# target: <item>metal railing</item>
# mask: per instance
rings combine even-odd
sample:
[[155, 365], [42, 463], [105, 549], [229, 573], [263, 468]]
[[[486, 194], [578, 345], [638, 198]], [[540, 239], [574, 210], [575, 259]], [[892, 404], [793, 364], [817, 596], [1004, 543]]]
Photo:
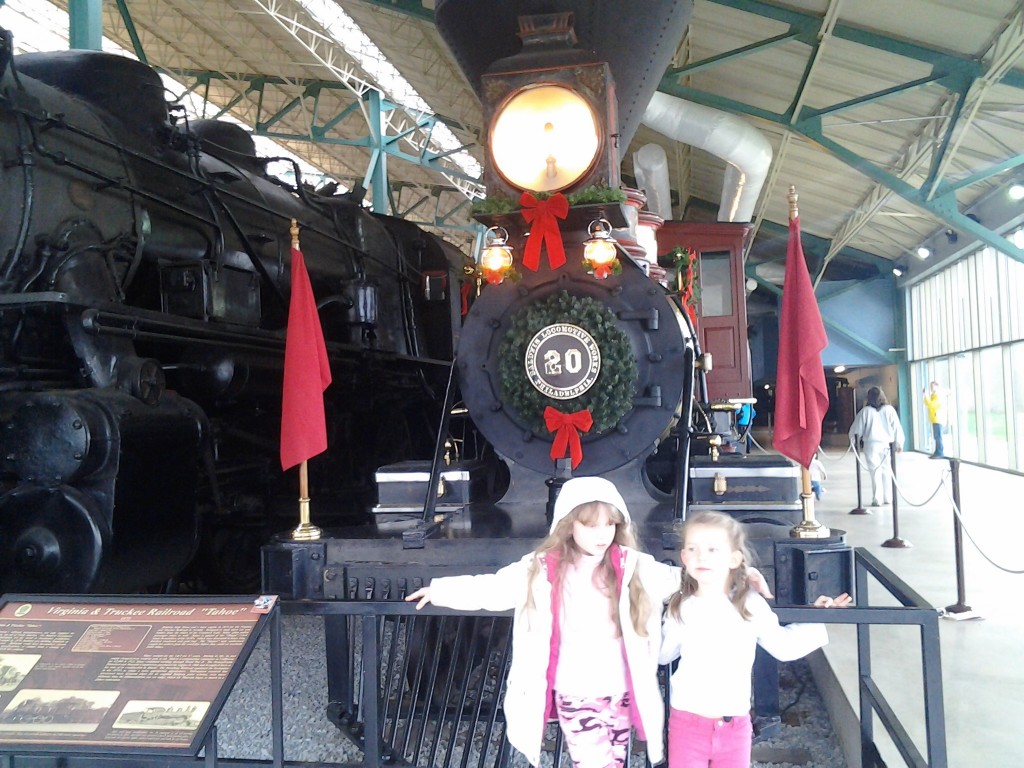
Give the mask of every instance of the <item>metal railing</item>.
[[[348, 660], [331, 686], [331, 719], [363, 749], [363, 768], [386, 766], [430, 766], [434, 768], [486, 768], [510, 765], [512, 752], [505, 738], [505, 725], [500, 703], [511, 654], [511, 613], [455, 612], [431, 606], [417, 612], [412, 604], [390, 600], [355, 600], [351, 601], [286, 601], [281, 605], [285, 614], [324, 615], [328, 654]], [[854, 559], [858, 606], [837, 611], [803, 607], [775, 607], [782, 622], [814, 622], [856, 625], [862, 768], [882, 765], [874, 741], [874, 717], [880, 720], [909, 767], [947, 768], [937, 611], [870, 553], [858, 547]], [[927, 759], [923, 757], [872, 675], [871, 625], [912, 625], [920, 628]], [[868, 607], [870, 576], [901, 604], [890, 607]], [[549, 722], [544, 750], [554, 752], [554, 765], [561, 765], [563, 748], [559, 727]]]
[[[938, 620], [938, 611], [929, 604], [872, 554], [862, 547], [854, 550], [855, 581], [858, 606], [836, 611], [802, 608], [775, 608], [782, 622], [809, 621], [856, 625], [857, 640], [859, 713], [862, 768], [884, 765], [875, 746], [873, 718], [878, 717], [906, 764], [915, 768], [947, 768], [947, 758]], [[919, 627], [926, 742], [924, 757], [872, 675], [872, 648], [870, 630], [872, 625], [915, 625]], [[893, 607], [868, 607], [869, 576], [873, 578], [901, 604]]]

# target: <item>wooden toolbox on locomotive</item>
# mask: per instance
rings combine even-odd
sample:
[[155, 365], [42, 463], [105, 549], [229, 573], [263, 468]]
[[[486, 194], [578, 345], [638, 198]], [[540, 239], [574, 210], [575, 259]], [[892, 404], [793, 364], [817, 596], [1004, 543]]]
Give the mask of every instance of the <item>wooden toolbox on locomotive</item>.
[[801, 476], [800, 467], [785, 457], [777, 455], [721, 454], [716, 459], [711, 456], [692, 456], [689, 471], [691, 505], [750, 504], [761, 504], [799, 505]]

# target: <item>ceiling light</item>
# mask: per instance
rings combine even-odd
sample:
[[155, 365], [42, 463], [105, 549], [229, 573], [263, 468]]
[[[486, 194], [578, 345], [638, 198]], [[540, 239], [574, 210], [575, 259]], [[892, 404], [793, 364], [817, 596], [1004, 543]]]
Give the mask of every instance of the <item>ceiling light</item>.
[[1012, 200], [1017, 201], [1024, 199], [1024, 184], [1016, 183], [1009, 187], [1008, 194]]
[[892, 270], [893, 275], [897, 277], [901, 277], [903, 275], [903, 271], [901, 268], [897, 267], [893, 267]]
[[949, 244], [953, 244], [957, 243], [958, 239], [958, 233], [950, 228], [946, 229], [944, 233]]
[[834, 373], [839, 374], [844, 373], [847, 369], [845, 365], [838, 365], [833, 368]]
[[921, 259], [927, 259], [931, 254], [931, 250], [924, 246], [922, 246], [916, 249], [916, 255]]

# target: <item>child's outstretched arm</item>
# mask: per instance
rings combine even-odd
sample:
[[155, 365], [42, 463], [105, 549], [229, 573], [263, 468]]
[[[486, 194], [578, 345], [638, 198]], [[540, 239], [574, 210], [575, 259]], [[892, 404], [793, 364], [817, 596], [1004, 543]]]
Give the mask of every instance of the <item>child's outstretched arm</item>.
[[824, 595], [819, 596], [813, 603], [813, 607], [828, 608], [845, 608], [852, 604], [853, 599], [848, 593], [843, 593], [835, 597], [831, 597]]
[[529, 564], [535, 556], [531, 553], [520, 560], [491, 573], [468, 575], [436, 577], [430, 583], [407, 596], [406, 601], [417, 601], [417, 611], [427, 604], [459, 610], [477, 610], [498, 611], [513, 610], [516, 606], [516, 598], [524, 591], [529, 569]]
[[748, 580], [749, 588], [764, 597], [770, 599], [774, 597], [768, 585], [767, 581], [761, 573], [755, 568], [748, 566], [746, 572]]
[[429, 585], [421, 588], [412, 593], [405, 598], [406, 602], [418, 601], [415, 609], [419, 610], [431, 601], [430, 594], [430, 588]]

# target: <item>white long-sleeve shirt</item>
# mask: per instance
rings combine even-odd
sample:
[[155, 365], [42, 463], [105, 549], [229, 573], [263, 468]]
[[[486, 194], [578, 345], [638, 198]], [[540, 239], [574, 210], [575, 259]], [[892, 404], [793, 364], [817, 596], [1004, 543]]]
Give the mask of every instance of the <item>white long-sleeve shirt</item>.
[[561, 608], [560, 646], [553, 690], [561, 694], [586, 697], [616, 696], [626, 693], [628, 686], [621, 634], [610, 614], [611, 598], [608, 588], [597, 589], [594, 583], [595, 572], [603, 559], [603, 555], [581, 555], [574, 566], [567, 569], [563, 578]]
[[896, 411], [891, 405], [885, 404], [879, 410], [871, 406], [866, 406], [859, 411], [849, 431], [849, 435], [851, 439], [858, 437], [866, 442], [876, 441], [888, 444], [894, 442], [902, 449], [905, 440], [905, 436]]
[[782, 626], [766, 601], [759, 595], [750, 591], [745, 604], [752, 617], [746, 621], [725, 595], [708, 597], [690, 596], [680, 605], [681, 621], [667, 611], [664, 622], [660, 663], [665, 664], [679, 657], [680, 663], [670, 679], [670, 704], [672, 708], [710, 718], [747, 715], [751, 706], [751, 677], [756, 645], [760, 645], [773, 656], [784, 662], [800, 658], [829, 642], [824, 624], [794, 624]]

